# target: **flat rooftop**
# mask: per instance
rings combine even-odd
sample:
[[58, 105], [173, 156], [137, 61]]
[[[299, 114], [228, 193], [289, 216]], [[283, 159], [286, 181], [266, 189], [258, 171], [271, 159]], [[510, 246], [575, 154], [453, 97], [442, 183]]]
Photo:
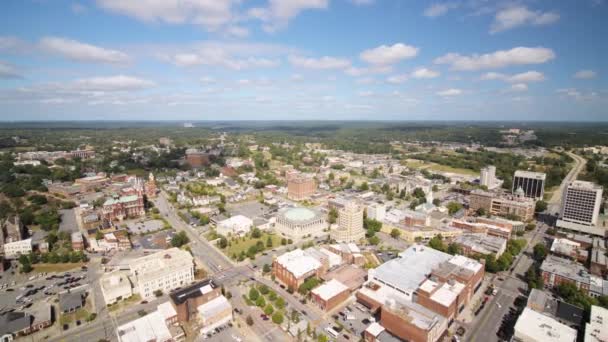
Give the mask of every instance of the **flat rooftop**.
[[189, 299], [198, 297], [216, 288], [215, 284], [210, 278], [205, 280], [201, 281], [184, 288], [178, 290], [172, 291], [169, 295], [172, 301], [175, 305], [179, 305], [185, 302]]
[[545, 173], [535, 172], [522, 170], [519, 170], [515, 171], [514, 177], [518, 177], [529, 178], [540, 180], [544, 180], [546, 179], [546, 175]]
[[340, 294], [345, 291], [348, 291], [348, 287], [336, 279], [333, 279], [319, 286], [312, 290], [312, 294], [319, 296], [321, 299], [326, 301]]
[[565, 325], [550, 317], [537, 312], [526, 307], [518, 319], [515, 328], [515, 337], [525, 340], [534, 341], [570, 342], [575, 342], [577, 337], [577, 331]]

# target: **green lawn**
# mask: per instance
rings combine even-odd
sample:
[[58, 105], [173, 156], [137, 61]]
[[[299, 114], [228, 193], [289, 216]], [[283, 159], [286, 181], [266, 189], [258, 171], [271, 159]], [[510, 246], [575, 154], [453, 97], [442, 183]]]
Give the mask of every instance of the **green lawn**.
[[267, 237], [270, 235], [274, 246], [266, 249], [271, 249], [281, 245], [281, 237], [276, 234], [270, 234], [263, 232], [260, 239], [255, 239], [246, 236], [244, 242], [241, 238], [237, 238], [235, 242], [229, 239], [230, 246], [226, 247], [223, 251], [227, 256], [231, 257], [234, 255], [239, 255], [242, 251], [246, 253], [249, 248], [257, 243], [257, 241], [262, 241], [266, 247]]
[[480, 174], [474, 170], [459, 168], [454, 168], [449, 166], [437, 164], [436, 163], [419, 161], [419, 160], [408, 159], [404, 162], [406, 166], [412, 169], [427, 169], [432, 171], [443, 172], [447, 172], [468, 175], [474, 176]]

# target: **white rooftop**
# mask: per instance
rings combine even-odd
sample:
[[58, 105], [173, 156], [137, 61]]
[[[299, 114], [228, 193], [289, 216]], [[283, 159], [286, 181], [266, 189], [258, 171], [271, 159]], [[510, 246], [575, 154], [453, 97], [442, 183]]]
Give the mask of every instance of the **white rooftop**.
[[369, 278], [379, 281], [401, 290], [413, 292], [434, 268], [443, 262], [450, 260], [453, 256], [422, 245], [416, 244], [399, 254], [399, 257], [386, 262], [375, 269], [369, 270]]
[[456, 255], [449, 260], [450, 263], [466, 269], [474, 272], [477, 273], [483, 266], [482, 264], [473, 259], [471, 259], [461, 255]]
[[445, 307], [449, 306], [457, 299], [458, 295], [462, 292], [465, 287], [465, 285], [459, 282], [454, 282], [453, 284], [445, 283], [431, 295], [430, 299], [434, 301]]
[[223, 296], [218, 296], [210, 301], [199, 306], [197, 310], [203, 318], [208, 319], [214, 316], [220, 312], [227, 310], [232, 310], [230, 304], [227, 299]]
[[608, 310], [602, 307], [596, 306], [592, 306], [590, 314], [590, 321], [586, 324], [585, 331], [585, 335], [584, 342], [595, 342], [608, 341]]
[[521, 170], [516, 170], [514, 176], [516, 177], [531, 178], [536, 179], [543, 180], [547, 177], [545, 173], [536, 172]]
[[167, 302], [162, 303], [157, 306], [157, 310], [165, 320], [166, 320], [177, 315], [176, 311], [171, 302], [167, 301]]
[[550, 317], [546, 316], [526, 307], [517, 321], [515, 328], [515, 334], [514, 338], [518, 338], [527, 341], [538, 341], [567, 342], [576, 342], [577, 331], [565, 325]]
[[304, 275], [321, 267], [321, 263], [316, 259], [310, 256], [300, 249], [297, 249], [290, 252], [285, 253], [277, 258], [277, 262], [284, 267], [296, 277], [299, 277]]
[[377, 322], [373, 322], [375, 323], [370, 324], [366, 330], [366, 332], [367, 332], [373, 336], [376, 337], [386, 329], [378, 323]]
[[323, 284], [312, 290], [312, 293], [320, 297], [321, 299], [326, 301], [330, 299], [348, 289], [348, 287], [336, 279], [333, 279]]
[[170, 340], [172, 337], [163, 317], [158, 311], [154, 311], [154, 312], [118, 327], [117, 332], [120, 342], [141, 342], [156, 341], [161, 342]]

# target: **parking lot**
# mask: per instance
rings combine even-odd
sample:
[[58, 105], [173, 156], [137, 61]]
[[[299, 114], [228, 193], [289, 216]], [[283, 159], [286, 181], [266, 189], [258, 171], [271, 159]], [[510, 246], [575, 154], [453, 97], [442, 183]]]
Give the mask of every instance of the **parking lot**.
[[132, 236], [132, 240], [134, 249], [146, 249], [155, 250], [153, 249], [163, 250], [171, 247], [170, 242], [173, 237], [176, 233], [175, 229], [170, 229], [155, 233], [149, 234], [142, 236]]
[[199, 340], [203, 340], [207, 341], [216, 342], [232, 341], [239, 342], [246, 341], [246, 339], [230, 322], [230, 325], [224, 325], [218, 328], [217, 328], [205, 335], [202, 335]]
[[[358, 303], [354, 302], [332, 315], [330, 323], [326, 324], [328, 328], [331, 327], [339, 333], [339, 337], [334, 339], [341, 341], [358, 341], [362, 337], [365, 330], [375, 319], [367, 308]], [[326, 326], [323, 325], [325, 335], [330, 335], [330, 333], [325, 330]], [[339, 330], [341, 324], [345, 329]]]
[[44, 300], [65, 291], [71, 290], [88, 285], [87, 273], [83, 270], [76, 270], [78, 271], [55, 274], [51, 274], [39, 273], [35, 275], [31, 275], [27, 280], [19, 282], [14, 280], [6, 282], [4, 279], [0, 280], [0, 311], [4, 312], [13, 311], [17, 311], [30, 306], [33, 302]]

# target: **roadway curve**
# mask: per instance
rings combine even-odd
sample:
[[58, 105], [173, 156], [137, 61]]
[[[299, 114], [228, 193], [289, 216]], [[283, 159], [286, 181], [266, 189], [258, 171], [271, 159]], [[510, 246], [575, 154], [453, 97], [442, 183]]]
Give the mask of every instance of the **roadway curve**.
[[583, 169], [585, 166], [587, 161], [582, 157], [571, 152], [568, 151], [565, 153], [573, 159], [575, 164], [567, 175], [563, 180], [558, 189], [553, 194], [551, 198], [548, 203], [548, 213], [553, 214], [559, 213], [560, 209], [562, 196], [565, 190], [569, 183], [577, 179], [578, 175]]

